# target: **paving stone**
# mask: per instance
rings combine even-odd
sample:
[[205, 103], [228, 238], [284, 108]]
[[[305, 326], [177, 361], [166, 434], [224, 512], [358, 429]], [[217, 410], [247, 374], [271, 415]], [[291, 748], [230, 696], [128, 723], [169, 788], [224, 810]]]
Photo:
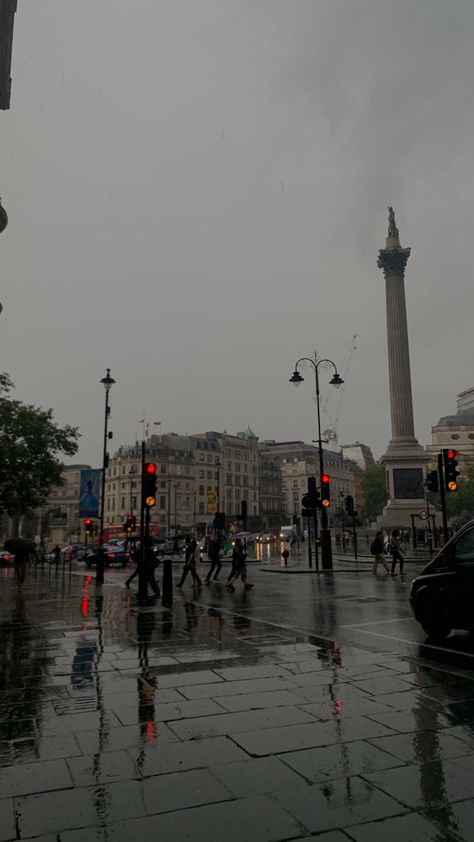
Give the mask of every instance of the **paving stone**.
[[307, 836], [298, 838], [297, 842], [349, 842], [350, 837], [346, 835], [343, 831], [336, 830], [334, 831], [330, 831], [314, 836], [309, 837]]
[[395, 675], [391, 676], [387, 676], [370, 678], [359, 681], [355, 679], [353, 682], [354, 686], [376, 696], [394, 693], [409, 689], [407, 682], [402, 678]]
[[402, 765], [402, 761], [382, 750], [367, 742], [360, 740], [341, 745], [321, 747], [288, 753], [281, 756], [281, 760], [297, 772], [312, 782], [316, 782], [346, 777], [391, 768]]
[[325, 697], [312, 704], [301, 704], [301, 708], [319, 719], [345, 719], [355, 716], [373, 716], [376, 714], [380, 714], [393, 712], [386, 705], [379, 702], [366, 694], [366, 698], [351, 698], [345, 699], [336, 694], [334, 698]]
[[427, 732], [400, 734], [371, 739], [370, 743], [406, 763], [413, 763], [424, 759], [430, 760], [436, 757], [445, 758], [456, 758], [467, 754], [470, 749], [462, 740], [451, 736], [445, 731]]
[[61, 832], [68, 829], [110, 824], [114, 822], [145, 815], [145, 811], [141, 796], [140, 785], [133, 780], [94, 788], [67, 790], [20, 798], [15, 801], [22, 836], [38, 835], [49, 832]]
[[105, 713], [105, 719], [101, 712], [93, 712], [72, 714], [63, 716], [57, 716], [42, 723], [42, 730], [43, 736], [50, 734], [54, 736], [66, 734], [77, 734], [95, 729], [103, 728], [105, 723], [107, 727], [112, 728], [120, 724], [117, 718], [110, 710]]
[[434, 710], [441, 709], [436, 700], [423, 695], [423, 690], [414, 690], [412, 691], [404, 691], [383, 696], [383, 704], [387, 707], [400, 711], [407, 710], [416, 709], [422, 706], [424, 708], [430, 708]]
[[256, 756], [275, 754], [320, 746], [336, 744], [361, 739], [367, 739], [388, 734], [388, 729], [372, 720], [362, 717], [354, 717], [342, 722], [320, 722], [289, 726], [285, 728], [271, 728], [258, 732], [237, 733], [233, 735], [234, 741], [250, 754]]
[[14, 840], [17, 838], [15, 814], [14, 807], [14, 803], [12, 798], [2, 798], [0, 801], [0, 841], [3, 842], [6, 840]]
[[335, 682], [334, 674], [324, 671], [320, 672], [312, 672], [292, 674], [291, 679], [294, 685], [305, 688], [321, 686], [332, 687]]
[[275, 677], [288, 677], [288, 673], [285, 668], [274, 665], [260, 665], [262, 666], [233, 667], [222, 669], [217, 669], [214, 671], [225, 680], [230, 681]]
[[[144, 758], [138, 764], [143, 777], [197, 768], [204, 768], [214, 765], [248, 759], [248, 755], [232, 741], [226, 737], [216, 737], [212, 738], [164, 745], [160, 746], [159, 751], [148, 752]], [[130, 756], [137, 763], [137, 751], [130, 751]]]
[[[179, 703], [161, 704], [155, 700], [155, 709], [157, 717], [161, 721], [174, 720], [180, 718], [186, 718], [221, 714], [224, 712], [222, 707], [214, 701], [210, 699], [194, 700], [184, 700], [183, 697]], [[140, 713], [135, 702], [135, 707], [129, 707], [122, 709], [114, 708], [115, 713], [121, 722], [126, 725], [139, 721], [140, 717]]]
[[194, 671], [179, 673], [172, 673], [164, 675], [160, 675], [159, 680], [159, 686], [162, 688], [176, 688], [215, 683], [219, 682], [219, 677], [216, 673], [209, 670], [202, 670], [200, 671]]
[[33, 793], [44, 792], [50, 790], [64, 789], [74, 785], [65, 760], [60, 759], [16, 766], [3, 767], [0, 771], [0, 791], [3, 798]]
[[358, 777], [351, 778], [296, 788], [290, 791], [275, 793], [273, 797], [278, 801], [310, 831], [315, 832], [337, 828], [341, 829], [353, 824], [385, 818], [405, 812], [403, 807], [392, 798]]
[[255, 710], [233, 713], [225, 713], [211, 717], [200, 717], [191, 719], [172, 721], [167, 724], [175, 732], [180, 739], [198, 739], [205, 737], [234, 734], [245, 731], [260, 731], [267, 728], [275, 728], [314, 721], [314, 716], [294, 706], [259, 710]]
[[[129, 690], [125, 692], [115, 691], [110, 689], [103, 694], [103, 698], [105, 703], [108, 708], [114, 709], [130, 707], [136, 705], [138, 701], [137, 694], [137, 681], [135, 681], [135, 685], [133, 690]], [[158, 684], [155, 690], [155, 703], [170, 703], [183, 701], [184, 698], [177, 689], [161, 689], [158, 677]]]
[[[102, 730], [88, 731], [77, 734], [76, 738], [83, 753], [87, 755], [96, 754], [104, 750], [113, 751], [132, 748], [136, 746], [142, 747], [143, 741], [143, 737], [138, 724], [113, 728], [105, 732]], [[155, 739], [156, 745], [162, 745], [163, 743], [174, 742], [178, 740], [176, 736], [164, 723], [154, 723], [155, 727]]]
[[[108, 828], [107, 842], [128, 842], [132, 839], [138, 839], [142, 842], [155, 842], [160, 839], [170, 842], [198, 842], [220, 840], [227, 842], [248, 842], [253, 839], [262, 842], [279, 842], [283, 840], [301, 838], [301, 829], [297, 822], [276, 803], [263, 795], [252, 798], [244, 799], [157, 815], [113, 825]], [[99, 838], [92, 827], [86, 830], [61, 833], [61, 842], [90, 842]]]
[[233, 696], [225, 696], [219, 697], [219, 705], [231, 712], [235, 712], [256, 709], [295, 705], [301, 706], [303, 699], [295, 693], [285, 690], [280, 690], [282, 691], [242, 694]]
[[[464, 842], [472, 842], [473, 837], [474, 819], [474, 799], [459, 802], [452, 805], [449, 811], [449, 817], [453, 830], [456, 834], [456, 839], [460, 839]], [[439, 816], [443, 827], [446, 825], [446, 810]]]
[[265, 757], [247, 760], [242, 762], [225, 764], [211, 767], [210, 771], [221, 780], [234, 796], [240, 798], [253, 795], [270, 793], [274, 791], [306, 784], [305, 780], [287, 766], [276, 757]]
[[232, 793], [207, 771], [202, 769], [177, 773], [161, 775], [147, 779], [144, 784], [144, 801], [147, 814], [163, 813], [232, 799]]
[[417, 813], [410, 814], [347, 828], [347, 832], [355, 842], [398, 842], [405, 842], [456, 842], [455, 838], [444, 830], [442, 838], [437, 827]]
[[68, 764], [76, 786], [87, 786], [108, 783], [121, 780], [131, 780], [140, 776], [129, 755], [123, 751], [100, 752], [100, 754], [76, 757], [70, 759]]
[[431, 708], [426, 709], [421, 707], [412, 711], [405, 711], [399, 712], [395, 711], [387, 713], [375, 713], [370, 715], [372, 719], [400, 733], [407, 733], [440, 730], [447, 727], [451, 724], [448, 718], [445, 715], [434, 712]]
[[385, 792], [389, 793], [400, 802], [413, 808], [418, 809], [437, 804], [448, 804], [453, 801], [459, 801], [471, 797], [474, 792], [474, 787], [471, 777], [467, 775], [465, 770], [451, 761], [434, 761], [368, 774], [364, 773], [363, 777]]
[[29, 736], [37, 736], [37, 725], [35, 719], [18, 719], [15, 717], [9, 717], [9, 719], [0, 723], [0, 740], [12, 740]]
[[189, 699], [200, 698], [217, 698], [221, 696], [230, 696], [240, 694], [246, 694], [260, 692], [268, 692], [282, 690], [296, 690], [296, 686], [293, 680], [288, 680], [276, 677], [272, 678], [225, 682], [223, 681], [219, 684], [212, 684], [197, 686], [182, 687], [180, 692]]

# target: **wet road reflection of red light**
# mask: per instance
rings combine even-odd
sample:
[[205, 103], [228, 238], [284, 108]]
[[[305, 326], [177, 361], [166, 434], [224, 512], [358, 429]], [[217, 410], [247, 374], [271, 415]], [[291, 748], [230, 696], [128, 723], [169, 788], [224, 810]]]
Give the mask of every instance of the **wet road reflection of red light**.
[[156, 725], [155, 721], [146, 723], [145, 740], [147, 742], [153, 742], [157, 739]]

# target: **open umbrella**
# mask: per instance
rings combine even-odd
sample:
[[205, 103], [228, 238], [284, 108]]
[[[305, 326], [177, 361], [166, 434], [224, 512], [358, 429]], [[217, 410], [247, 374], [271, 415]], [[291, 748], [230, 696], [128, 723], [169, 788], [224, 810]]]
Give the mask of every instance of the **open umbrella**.
[[10, 552], [16, 556], [23, 557], [36, 553], [36, 545], [30, 540], [18, 537], [7, 539], [4, 545], [4, 549]]

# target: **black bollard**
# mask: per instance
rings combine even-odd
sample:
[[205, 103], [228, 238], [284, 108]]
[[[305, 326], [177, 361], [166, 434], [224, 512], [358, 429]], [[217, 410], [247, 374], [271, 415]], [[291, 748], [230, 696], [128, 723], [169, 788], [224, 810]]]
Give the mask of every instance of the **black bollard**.
[[172, 559], [166, 558], [163, 562], [163, 570], [162, 593], [162, 604], [169, 606], [173, 604], [173, 589], [172, 566]]

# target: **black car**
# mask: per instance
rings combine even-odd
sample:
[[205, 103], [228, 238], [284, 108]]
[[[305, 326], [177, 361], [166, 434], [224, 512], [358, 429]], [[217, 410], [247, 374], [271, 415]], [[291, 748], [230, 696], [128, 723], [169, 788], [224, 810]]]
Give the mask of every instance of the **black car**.
[[471, 520], [454, 535], [413, 582], [410, 594], [410, 603], [416, 619], [430, 637], [442, 639], [448, 636], [452, 629], [474, 630], [474, 520]]
[[[113, 546], [107, 546], [104, 548], [105, 552], [105, 567], [125, 567], [129, 562], [129, 551], [125, 552], [121, 549]], [[84, 560], [87, 567], [90, 568], [95, 567], [97, 563], [97, 550], [88, 554]]]

